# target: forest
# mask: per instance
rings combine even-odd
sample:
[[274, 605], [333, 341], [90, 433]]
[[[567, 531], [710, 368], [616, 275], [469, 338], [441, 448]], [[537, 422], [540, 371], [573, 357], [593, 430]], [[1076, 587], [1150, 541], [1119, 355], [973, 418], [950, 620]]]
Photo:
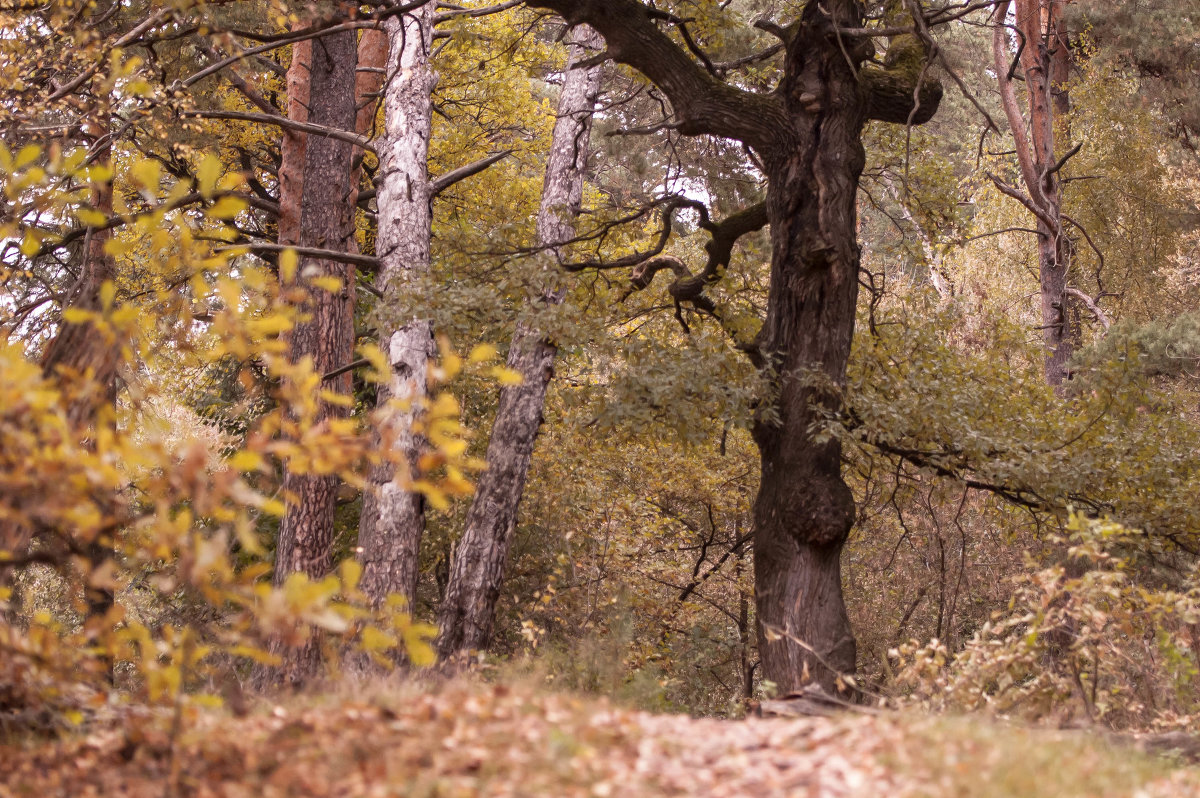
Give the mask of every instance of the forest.
[[1181, 0], [0, 0], [0, 795], [675, 795], [1174, 796], [1200, 793], [1200, 16]]

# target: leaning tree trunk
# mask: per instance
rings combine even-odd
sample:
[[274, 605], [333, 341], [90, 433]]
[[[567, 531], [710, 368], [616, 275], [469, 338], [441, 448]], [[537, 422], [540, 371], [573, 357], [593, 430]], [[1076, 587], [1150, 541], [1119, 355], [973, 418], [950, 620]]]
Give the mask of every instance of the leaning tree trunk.
[[[377, 198], [378, 218], [376, 253], [380, 261], [377, 284], [386, 302], [400, 295], [409, 281], [426, 275], [430, 267], [431, 191], [427, 167], [432, 117], [431, 93], [436, 81], [429, 60], [436, 3], [429, 3], [407, 14], [387, 19], [386, 28], [390, 46], [384, 100], [384, 132], [379, 144], [380, 178]], [[398, 469], [386, 464], [373, 469], [364, 496], [359, 531], [360, 556], [363, 564], [362, 590], [378, 605], [389, 593], [399, 593], [412, 605], [417, 586], [419, 547], [425, 524], [424, 499], [410, 489], [409, 479], [415, 472], [424, 441], [414, 428], [427, 392], [426, 368], [434, 352], [431, 321], [413, 318], [383, 338], [382, 347], [388, 355], [394, 372], [388, 384], [379, 387], [378, 402], [403, 463]]]
[[1035, 214], [1038, 240], [1039, 282], [1041, 325], [1046, 351], [1043, 368], [1048, 385], [1059, 387], [1069, 378], [1069, 362], [1080, 340], [1069, 274], [1074, 245], [1065, 228], [1062, 207], [1062, 186], [1056, 152], [1055, 121], [1070, 109], [1065, 85], [1069, 63], [1068, 46], [1062, 20], [1062, 3], [1051, 0], [1017, 0], [1015, 10], [1016, 28], [1020, 33], [1019, 58], [1028, 97], [1028, 125], [1018, 105], [1010, 71], [1012, 56], [1006, 23], [1009, 1], [997, 5], [993, 54], [1002, 101], [1012, 133], [1025, 192], [997, 183], [1001, 190], [1017, 199]]
[[[352, 173], [353, 144], [329, 137], [313, 136], [302, 146], [298, 231], [281, 223], [281, 243], [295, 243], [282, 236], [296, 234], [300, 246], [348, 252], [353, 245], [354, 219]], [[353, 347], [354, 268], [337, 261], [303, 257], [295, 279], [309, 290], [303, 310], [307, 317], [291, 331], [289, 339], [290, 357], [297, 361], [310, 356], [317, 373], [326, 373], [348, 363]], [[283, 490], [290, 501], [278, 534], [274, 580], [279, 585], [291, 574], [299, 572], [318, 579], [330, 572], [338, 477], [288, 470], [284, 473]], [[307, 96], [307, 121], [334, 129], [354, 130], [356, 118], [355, 99], [356, 32], [345, 31], [312, 40], [309, 68], [295, 67], [301, 74], [289, 75], [289, 83]], [[319, 665], [319, 652], [315, 638], [299, 650], [280, 651], [285, 658], [278, 675], [284, 682], [297, 686], [313, 675]], [[344, 408], [322, 402], [315, 423], [344, 414]], [[312, 284], [312, 279], [333, 276], [341, 282], [342, 290], [333, 293]], [[323, 384], [322, 388], [346, 393], [349, 389], [349, 374]], [[291, 171], [292, 183], [280, 185], [283, 192], [296, 191], [295, 171]], [[294, 194], [280, 197], [283, 209], [295, 202]], [[281, 169], [287, 175], [296, 165], [286, 160]], [[302, 100], [291, 107], [305, 107]]]
[[[454, 552], [450, 576], [440, 612], [437, 649], [444, 659], [458, 652], [486, 649], [491, 636], [498, 599], [534, 445], [541, 423], [548, 383], [552, 376], [557, 347], [531, 322], [520, 322], [508, 353], [507, 366], [521, 375], [521, 384], [503, 388], [487, 452], [487, 469], [478, 482], [461, 539]], [[599, 49], [604, 43], [591, 29], [576, 27], [557, 111], [537, 222], [538, 245], [552, 249], [574, 236], [573, 221], [580, 209], [592, 118], [599, 90], [602, 68], [597, 65], [578, 67], [589, 49]], [[558, 305], [566, 294], [551, 281], [542, 289], [541, 304]]]

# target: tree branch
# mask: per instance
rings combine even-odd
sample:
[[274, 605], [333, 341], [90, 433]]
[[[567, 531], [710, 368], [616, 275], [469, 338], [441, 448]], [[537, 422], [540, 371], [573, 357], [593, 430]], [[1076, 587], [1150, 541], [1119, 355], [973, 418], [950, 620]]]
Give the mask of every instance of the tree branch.
[[280, 115], [272, 115], [249, 112], [227, 111], [184, 111], [180, 114], [184, 117], [246, 121], [277, 126], [288, 129], [345, 141], [368, 151], [375, 152], [374, 148], [369, 139], [351, 132], [336, 129], [320, 125], [289, 119]]
[[509, 156], [513, 150], [506, 150], [485, 157], [469, 164], [454, 169], [432, 180], [430, 186], [431, 197], [435, 197], [458, 182], [485, 171], [491, 166]]
[[236, 251], [257, 253], [264, 252], [282, 252], [288, 250], [294, 251], [301, 256], [352, 264], [373, 272], [378, 268], [379, 262], [378, 257], [347, 252], [308, 247], [294, 246], [261, 242], [250, 242], [215, 248], [216, 252], [231, 252]]
[[651, 9], [636, 0], [527, 0], [526, 4], [558, 13], [572, 25], [588, 24], [604, 37], [607, 45], [606, 55], [639, 71], [665, 93], [680, 121], [680, 131], [686, 135], [709, 134], [743, 141], [755, 147], [768, 148], [778, 145], [780, 132], [787, 127], [783, 107], [774, 97], [762, 96], [736, 88], [717, 79], [657, 27]]

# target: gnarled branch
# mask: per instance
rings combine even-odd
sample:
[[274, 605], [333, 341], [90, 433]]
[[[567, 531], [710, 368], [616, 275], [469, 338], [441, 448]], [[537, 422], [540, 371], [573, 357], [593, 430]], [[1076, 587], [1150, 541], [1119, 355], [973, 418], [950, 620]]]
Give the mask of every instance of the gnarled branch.
[[772, 96], [762, 96], [736, 88], [716, 78], [655, 25], [653, 10], [637, 0], [528, 0], [527, 5], [559, 13], [570, 24], [588, 24], [604, 37], [607, 47], [606, 56], [640, 71], [667, 96], [680, 123], [680, 131], [686, 135], [708, 134], [740, 140], [756, 147], [770, 147], [778, 142], [779, 132], [787, 126], [782, 105]]

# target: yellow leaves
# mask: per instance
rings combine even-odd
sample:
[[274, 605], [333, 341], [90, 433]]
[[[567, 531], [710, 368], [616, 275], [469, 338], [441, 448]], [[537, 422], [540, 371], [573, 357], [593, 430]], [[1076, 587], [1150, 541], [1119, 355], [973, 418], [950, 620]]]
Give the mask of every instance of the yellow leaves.
[[79, 221], [88, 226], [95, 227], [100, 227], [106, 224], [108, 220], [107, 216], [103, 213], [92, 208], [86, 208], [82, 207], [77, 209], [75, 214]]
[[211, 198], [217, 187], [218, 182], [225, 170], [224, 164], [216, 155], [206, 154], [201, 161], [196, 170], [196, 188], [206, 199]]
[[40, 251], [41, 243], [37, 234], [30, 230], [25, 233], [19, 248], [22, 254], [28, 257], [32, 257]]
[[35, 144], [26, 144], [18, 153], [11, 163], [11, 165], [5, 164], [6, 170], [20, 169], [32, 163], [38, 159], [41, 154], [41, 148]]
[[260, 318], [247, 321], [247, 331], [251, 337], [273, 337], [281, 335], [294, 327], [293, 320], [281, 314], [274, 314]]
[[347, 592], [356, 591], [363, 571], [361, 564], [351, 558], [342, 562], [339, 570], [344, 588]]
[[100, 285], [99, 296], [101, 305], [104, 310], [111, 310], [116, 296], [116, 286], [114, 282], [110, 280], [106, 280]]
[[207, 209], [207, 213], [210, 217], [223, 220], [233, 219], [240, 213], [246, 210], [248, 204], [242, 199], [229, 196], [226, 196], [219, 199], [215, 202]]
[[144, 158], [135, 160], [130, 167], [130, 176], [134, 182], [148, 192], [152, 192], [151, 196], [159, 190], [161, 178], [161, 166], [157, 160]]
[[278, 264], [280, 280], [285, 285], [294, 282], [298, 267], [298, 256], [294, 249], [287, 249], [280, 254]]
[[522, 375], [517, 371], [501, 366], [496, 366], [488, 371], [488, 375], [495, 379], [501, 386], [512, 386], [521, 384], [524, 381]]
[[323, 275], [310, 278], [307, 282], [314, 287], [318, 288], [331, 294], [337, 294], [342, 290], [343, 286], [342, 280], [332, 275]]
[[366, 344], [359, 346], [356, 350], [361, 357], [369, 362], [370, 370], [362, 374], [367, 381], [378, 384], [387, 382], [391, 375], [391, 367], [386, 355], [376, 344]]
[[468, 356], [467, 361], [469, 364], [473, 365], [493, 360], [497, 357], [498, 353], [495, 347], [489, 344], [478, 344], [472, 348]]
[[243, 449], [233, 454], [227, 461], [229, 467], [239, 471], [247, 472], [250, 471], [257, 471], [263, 468], [265, 464], [262, 454], [258, 452]]
[[397, 647], [399, 642], [397, 638], [384, 632], [373, 626], [366, 626], [360, 634], [359, 644], [362, 649], [370, 653], [380, 653], [392, 650]]
[[437, 633], [437, 629], [427, 624], [410, 624], [402, 629], [406, 651], [411, 663], [418, 667], [428, 667], [436, 663], [436, 654], [431, 644]]

